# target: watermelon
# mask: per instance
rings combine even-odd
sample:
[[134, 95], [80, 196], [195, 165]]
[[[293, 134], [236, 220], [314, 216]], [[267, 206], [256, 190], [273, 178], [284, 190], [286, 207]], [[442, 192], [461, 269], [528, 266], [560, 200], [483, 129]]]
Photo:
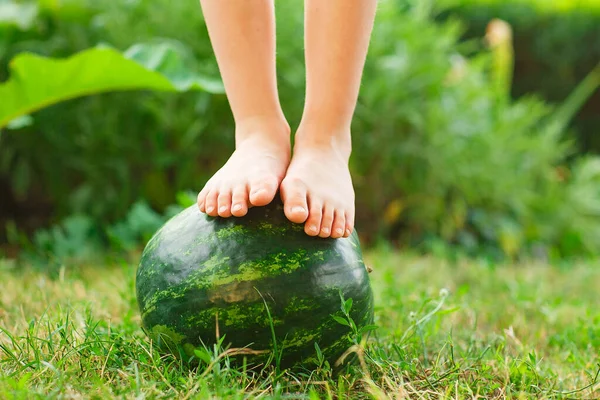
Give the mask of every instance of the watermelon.
[[136, 276], [136, 292], [144, 331], [163, 349], [193, 360], [197, 348], [207, 346], [210, 350], [220, 337], [223, 346], [251, 349], [260, 354], [247, 357], [246, 362], [266, 362], [277, 348], [281, 366], [303, 365], [316, 359], [316, 346], [331, 365], [352, 345], [352, 330], [344, 321], [342, 299], [352, 299], [349, 315], [359, 329], [373, 322], [373, 296], [358, 237], [355, 232], [348, 238], [326, 239], [305, 235], [302, 225], [292, 223], [284, 216], [282, 202], [278, 198], [268, 206], [251, 208], [244, 218], [214, 218], [200, 212], [195, 204], [170, 219], [151, 239], [143, 252]]

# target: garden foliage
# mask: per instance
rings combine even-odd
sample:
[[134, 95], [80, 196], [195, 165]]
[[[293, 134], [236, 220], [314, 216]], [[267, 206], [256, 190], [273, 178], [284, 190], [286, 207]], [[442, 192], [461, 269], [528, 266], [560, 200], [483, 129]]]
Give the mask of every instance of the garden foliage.
[[[492, 18], [500, 18], [511, 23], [515, 32], [515, 79], [512, 91], [516, 97], [533, 92], [541, 94], [544, 98], [554, 102], [562, 102], [578, 84], [600, 61], [600, 1], [593, 0], [438, 0], [437, 5], [442, 6], [441, 19], [460, 18], [467, 28], [463, 37], [470, 40], [479, 38], [484, 34], [487, 25]], [[573, 121], [576, 128], [579, 148], [584, 151], [600, 153], [599, 127], [600, 123], [600, 92], [595, 92]]]
[[[568, 122], [598, 83], [593, 73], [560, 108], [528, 96], [513, 102], [510, 98], [510, 40], [466, 57], [461, 43], [462, 27], [455, 22], [436, 23], [427, 2], [381, 1], [353, 128], [354, 152], [351, 161], [357, 197], [357, 225], [365, 240], [388, 239], [430, 250], [451, 244], [473, 253], [483, 251], [513, 257], [521, 255], [568, 256], [600, 253], [600, 160], [591, 156], [570, 161], [573, 151]], [[186, 190], [197, 191], [228, 157], [233, 148], [233, 124], [225, 95], [201, 89], [177, 94], [145, 91], [96, 95], [63, 102], [34, 113], [0, 136], [0, 182], [9, 193], [6, 209], [21, 211], [20, 227], [35, 223], [37, 210], [47, 220], [47, 208], [56, 222], [70, 215], [84, 215], [100, 238], [129, 248], [132, 242], [143, 237], [133, 215], [151, 215], [136, 209], [122, 222], [132, 205], [142, 199], [160, 213], [176, 200], [176, 193]], [[168, 44], [178, 49], [188, 74], [212, 83], [219, 75], [198, 2], [136, 1], [125, 2], [87, 1], [15, 3], [4, 0], [0, 5], [21, 10], [0, 21], [0, 77], [7, 79], [8, 61], [24, 50], [50, 57], [65, 57], [105, 43], [117, 49]], [[278, 66], [282, 104], [292, 126], [296, 126], [302, 111], [304, 82], [301, 3], [278, 1]], [[53, 234], [41, 237], [50, 251]], [[159, 220], [153, 216], [145, 226], [155, 226]]]

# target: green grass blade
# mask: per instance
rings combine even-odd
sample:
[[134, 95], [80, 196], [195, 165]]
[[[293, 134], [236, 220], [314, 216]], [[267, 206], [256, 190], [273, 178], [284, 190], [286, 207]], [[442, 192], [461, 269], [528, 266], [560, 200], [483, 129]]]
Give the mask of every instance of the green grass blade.
[[600, 62], [584, 79], [558, 108], [554, 116], [553, 121], [559, 129], [564, 129], [590, 97], [600, 86]]

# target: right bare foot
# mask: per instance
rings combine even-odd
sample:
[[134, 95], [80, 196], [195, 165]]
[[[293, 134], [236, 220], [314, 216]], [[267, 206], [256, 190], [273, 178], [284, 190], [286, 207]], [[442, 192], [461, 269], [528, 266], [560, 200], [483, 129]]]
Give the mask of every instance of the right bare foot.
[[252, 121], [236, 128], [236, 150], [225, 164], [206, 184], [198, 196], [198, 204], [200, 211], [214, 217], [245, 216], [251, 206], [263, 206], [269, 204], [274, 198], [288, 166], [290, 159], [290, 131], [288, 123], [264, 121]]

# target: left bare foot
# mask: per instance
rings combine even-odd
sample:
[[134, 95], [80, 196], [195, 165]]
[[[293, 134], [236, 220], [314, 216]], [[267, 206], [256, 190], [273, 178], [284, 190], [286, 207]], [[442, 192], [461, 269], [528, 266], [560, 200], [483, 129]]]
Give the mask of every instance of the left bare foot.
[[[289, 220], [296, 223], [305, 223], [305, 231], [309, 236], [329, 237], [333, 238], [348, 237], [353, 231], [355, 214], [354, 197], [354, 191], [348, 165], [350, 150], [350, 145], [336, 145], [334, 139], [324, 144], [322, 140], [312, 140], [306, 136], [296, 135], [293, 156], [285, 177], [281, 184], [281, 196], [284, 203], [284, 212]], [[350, 138], [349, 131], [344, 137]]]

